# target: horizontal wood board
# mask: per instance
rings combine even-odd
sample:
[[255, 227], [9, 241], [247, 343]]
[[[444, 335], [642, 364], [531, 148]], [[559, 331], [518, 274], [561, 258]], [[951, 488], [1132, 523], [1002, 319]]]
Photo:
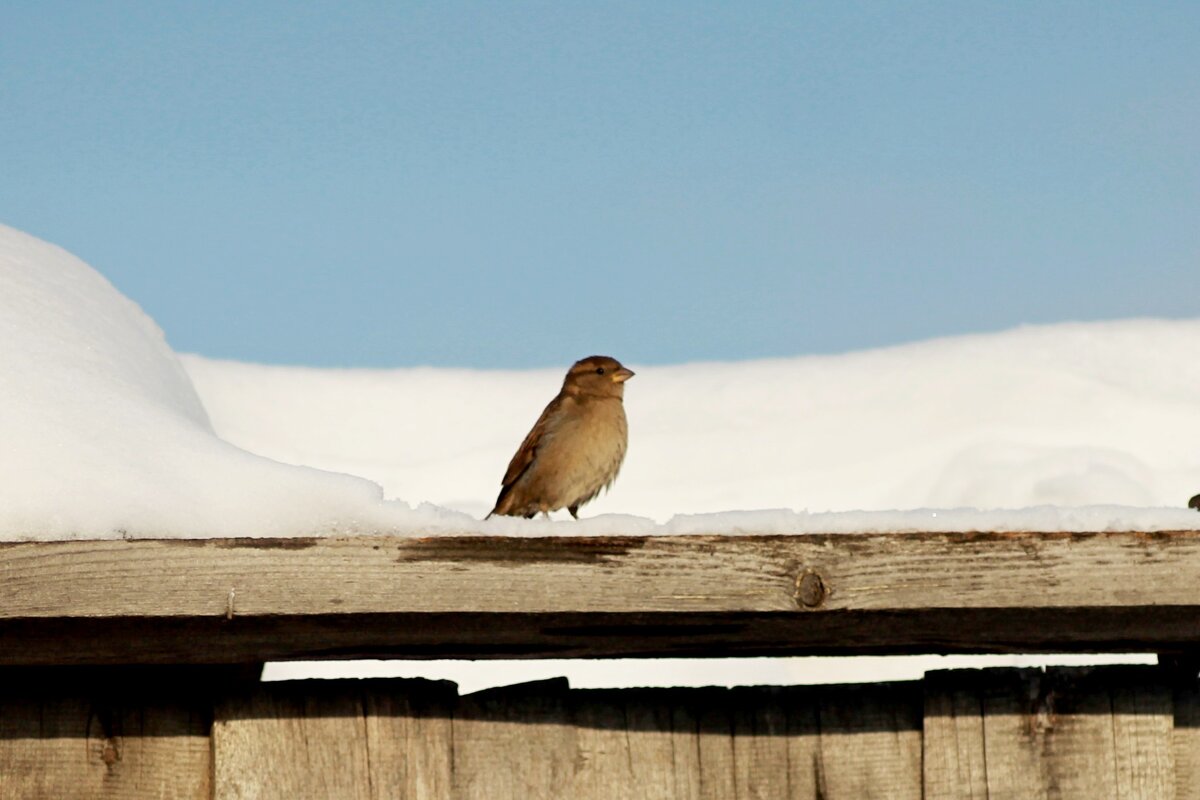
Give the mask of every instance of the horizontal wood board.
[[1200, 532], [1004, 533], [540, 538], [371, 536], [347, 538], [89, 541], [5, 543], [0, 551], [0, 664], [209, 663], [360, 657], [443, 658], [787, 655], [808, 654], [1188, 650], [1200, 637]]

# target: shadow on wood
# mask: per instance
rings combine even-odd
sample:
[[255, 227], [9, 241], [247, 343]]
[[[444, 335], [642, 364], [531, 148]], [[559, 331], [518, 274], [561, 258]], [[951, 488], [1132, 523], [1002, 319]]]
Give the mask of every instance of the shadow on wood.
[[459, 696], [451, 682], [418, 680], [314, 681], [256, 684], [244, 670], [185, 668], [9, 670], [0, 671], [0, 798], [164, 797], [267, 798], [723, 798], [736, 796], [838, 800], [843, 798], [1094, 797], [1198, 798], [1200, 787], [1200, 701], [1195, 682], [1176, 682], [1171, 671], [1150, 667], [933, 672], [922, 682], [834, 686], [607, 690], [571, 690], [562, 678]]

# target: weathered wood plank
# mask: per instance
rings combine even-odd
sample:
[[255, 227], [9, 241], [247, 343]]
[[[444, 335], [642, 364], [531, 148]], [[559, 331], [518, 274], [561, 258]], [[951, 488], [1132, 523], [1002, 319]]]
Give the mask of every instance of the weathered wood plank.
[[1170, 798], [1176, 795], [1176, 776], [1173, 747], [1174, 715], [1173, 695], [1169, 686], [1161, 682], [1148, 684], [1131, 681], [1113, 684], [1111, 695], [1114, 740], [1117, 771], [1116, 796], [1124, 800], [1152, 797]]
[[823, 793], [823, 775], [821, 759], [820, 724], [819, 706], [814, 693], [827, 691], [828, 687], [821, 686], [808, 688], [795, 687], [780, 691], [782, 697], [778, 699], [787, 713], [787, 778], [791, 797], [803, 800], [823, 800], [829, 796]]
[[307, 682], [301, 694], [299, 685], [269, 684], [225, 696], [216, 706], [212, 731], [212, 747], [214, 763], [214, 800], [264, 800], [268, 798], [331, 797], [364, 800], [373, 798], [367, 761], [367, 728], [361, 695], [346, 687]]
[[217, 706], [213, 728], [215, 798], [286, 798], [300, 796], [383, 798], [569, 798], [584, 800], [619, 797], [826, 800], [920, 798], [919, 683], [839, 687], [571, 691], [561, 679], [455, 697], [445, 684], [419, 681], [313, 681], [271, 685], [231, 694]]
[[[625, 739], [629, 757], [629, 771], [633, 791], [628, 795], [653, 800], [673, 800], [673, 798], [695, 796], [694, 776], [684, 771], [692, 764], [696, 749], [691, 731], [687, 731], [688, 749], [679, 752], [680, 734], [674, 729], [674, 718], [670, 701], [660, 698], [656, 703], [654, 690], [628, 692], [609, 692], [611, 706], [621, 706], [624, 713]], [[578, 732], [581, 719], [576, 702], [573, 722]], [[604, 797], [626, 796], [609, 794]]]
[[[671, 754], [673, 769], [672, 782], [678, 797], [695, 798], [702, 797], [701, 753], [699, 713], [694, 704], [681, 700], [669, 702], [671, 741]], [[648, 704], [654, 702], [648, 699]]]
[[[662, 748], [652, 735], [640, 737], [636, 746], [631, 739], [626, 704], [619, 696], [592, 694], [587, 701], [575, 697], [571, 703], [570, 714], [576, 750], [574, 766], [555, 795], [590, 800], [613, 797], [637, 796], [651, 798], [671, 798], [672, 791], [663, 791], [662, 783], [673, 777], [669, 760], [659, 763], [660, 770], [651, 770], [650, 774], [638, 776], [640, 769], [635, 769], [634, 762], [635, 753], [640, 756], [642, 746], [655, 752], [649, 758], [662, 757]], [[646, 782], [646, 793], [640, 792], [637, 785], [638, 777]], [[669, 747], [670, 726], [663, 733]]]
[[1186, 675], [1174, 674], [1174, 726], [1172, 744], [1172, 751], [1176, 773], [1176, 800], [1200, 800], [1200, 686], [1197, 681], [1195, 670]]
[[696, 702], [687, 704], [696, 721], [697, 731], [698, 784], [699, 796], [703, 800], [719, 800], [723, 798], [736, 797], [735, 759], [733, 741], [733, 724], [724, 692], [720, 696], [710, 693], [696, 698]]
[[366, 747], [373, 797], [382, 799], [407, 798], [414, 800], [436, 800], [452, 797], [453, 779], [453, 716], [457, 700], [456, 685], [446, 681], [404, 682], [380, 680], [362, 682], [366, 720]]
[[914, 682], [825, 687], [820, 697], [819, 716], [820, 735], [819, 772], [819, 798], [860, 798], [864, 800], [922, 800], [922, 700], [920, 684]]
[[228, 693], [216, 704], [212, 733], [214, 800], [326, 797], [370, 799], [417, 798], [424, 800], [452, 797], [454, 744], [451, 729], [457, 698], [453, 684], [442, 681], [407, 680], [403, 681], [314, 681], [265, 684]]
[[566, 795], [562, 789], [570, 784], [579, 756], [575, 733], [570, 724], [567, 680], [557, 679], [486, 691], [461, 697], [455, 710], [454, 727], [453, 797], [462, 800], [487, 800], [503, 797], [537, 800], [555, 800]]
[[732, 708], [735, 797], [757, 800], [786, 800], [805, 796], [790, 789], [788, 710], [783, 701], [787, 693], [781, 690], [739, 688], [732, 691], [728, 701]]
[[1155, 670], [1116, 668], [1064, 668], [1047, 670], [991, 670], [935, 674], [926, 677], [925, 766], [926, 798], [1013, 798], [1175, 798], [1176, 780], [1172, 750], [1174, 712], [1171, 691]]
[[987, 768], [984, 760], [985, 748], [983, 707], [978, 685], [959, 686], [946, 678], [946, 673], [934, 673], [926, 677], [923, 731], [925, 799], [930, 800], [988, 800]]
[[[648, 800], [666, 800], [701, 797], [700, 753], [697, 719], [692, 710], [714, 704], [724, 707], [727, 691], [722, 689], [705, 690], [637, 689], [631, 690], [577, 690], [570, 693], [570, 720], [575, 732], [577, 751], [575, 771], [562, 796], [586, 800], [619, 797], [636, 797]], [[732, 775], [725, 775], [724, 782], [732, 781]], [[698, 696], [709, 698], [710, 702], [699, 700]]]
[[0, 798], [16, 800], [58, 800], [110, 798], [191, 798], [205, 800], [210, 797], [210, 758], [211, 688], [202, 685], [203, 673], [197, 670], [164, 669], [153, 671], [135, 670], [53, 670], [40, 674], [27, 670], [0, 670]]
[[1184, 646], [1200, 638], [1200, 532], [1058, 534], [1019, 533], [510, 539], [471, 537], [93, 541], [0, 545], [0, 636], [13, 645], [0, 650], [0, 664], [193, 662], [366, 657], [523, 657], [733, 655], [842, 653], [1156, 650]]
[[940, 798], [1182, 798], [1194, 796], [1196, 686], [1155, 667], [965, 671], [931, 674], [924, 682], [844, 686], [579, 691], [559, 679], [458, 697], [451, 683], [424, 681], [316, 681], [249, 686], [237, 671], [194, 668], [0, 670], [0, 798], [163, 797], [278, 798], [304, 797], [387, 798], [742, 798], [816, 800], [919, 798]]

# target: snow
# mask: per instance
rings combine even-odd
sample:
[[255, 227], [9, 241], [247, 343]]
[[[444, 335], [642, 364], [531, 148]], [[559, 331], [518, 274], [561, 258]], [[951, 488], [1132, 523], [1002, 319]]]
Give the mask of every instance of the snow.
[[63, 250], [0, 225], [0, 373], [5, 377], [0, 393], [3, 445], [0, 449], [0, 537], [11, 540], [130, 536], [289, 535], [360, 524], [380, 503], [380, 489], [368, 480], [282, 464], [237, 448], [216, 435], [188, 377], [157, 326], [98, 273]]
[[[626, 391], [631, 450], [613, 490], [584, 509], [583, 523], [506, 522], [496, 529], [509, 534], [824, 532], [935, 530], [1164, 530], [1196, 527], [1200, 519], [1185, 503], [1200, 487], [1200, 337], [1200, 321], [1134, 321], [1030, 327], [994, 334], [951, 338], [846, 355], [656, 367], [639, 366]], [[561, 380], [562, 369], [513, 372], [436, 369], [332, 370], [241, 364], [185, 355], [184, 361], [220, 435], [256, 453], [369, 477], [389, 495], [481, 518], [489, 509], [508, 458]]]
[[[175, 355], [154, 322], [88, 265], [55, 246], [0, 225], [0, 428], [0, 539], [268, 536], [391, 532], [543, 535], [1031, 530], [1172, 530], [1200, 528], [1200, 515], [1183, 507], [1200, 483], [1200, 320], [1143, 320], [1031, 327], [832, 356], [668, 366], [631, 365], [638, 373], [625, 392], [631, 443], [625, 466], [612, 491], [585, 508], [582, 522], [480, 518], [489, 510], [511, 453], [560, 383], [565, 367], [521, 371], [437, 369], [338, 370], [256, 365]], [[456, 665], [451, 674], [469, 687], [548, 670], [570, 674], [576, 685], [620, 685], [622, 673], [639, 682], [719, 682], [726, 666], [737, 682], [907, 677], [931, 666], [980, 662], [916, 659], [773, 659], [748, 672], [747, 661], [621, 666], [621, 662], [541, 662], [538, 666]], [[388, 665], [389, 674], [435, 674], [401, 662]], [[275, 669], [277, 676], [319, 669], [303, 664]]]
[[563, 368], [514, 372], [435, 369], [329, 370], [251, 365], [176, 356], [153, 321], [95, 271], [63, 250], [8, 228], [0, 228], [0, 369], [7, 378], [0, 393], [5, 445], [0, 451], [0, 534], [4, 538], [272, 536], [388, 532], [536, 535], [861, 532], [917, 530], [1159, 530], [1192, 527], [1200, 518], [1180, 507], [1200, 483], [1200, 368], [1190, 355], [1200, 344], [1200, 321], [1152, 321], [1054, 326], [929, 342], [841, 356], [641, 368], [626, 394], [632, 446], [623, 472], [611, 493], [586, 508], [584, 522], [501, 519], [479, 522], [489, 509], [510, 454], [561, 381]]

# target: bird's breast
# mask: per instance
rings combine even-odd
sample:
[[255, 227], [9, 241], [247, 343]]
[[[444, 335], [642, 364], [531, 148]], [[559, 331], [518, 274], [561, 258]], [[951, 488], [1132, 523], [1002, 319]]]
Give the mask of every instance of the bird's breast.
[[553, 427], [553, 432], [543, 444], [538, 455], [539, 466], [546, 468], [580, 491], [591, 490], [607, 485], [614, 479], [624, 457], [627, 445], [627, 423], [622, 403], [618, 400], [598, 400], [578, 404], [562, 417], [561, 423]]

